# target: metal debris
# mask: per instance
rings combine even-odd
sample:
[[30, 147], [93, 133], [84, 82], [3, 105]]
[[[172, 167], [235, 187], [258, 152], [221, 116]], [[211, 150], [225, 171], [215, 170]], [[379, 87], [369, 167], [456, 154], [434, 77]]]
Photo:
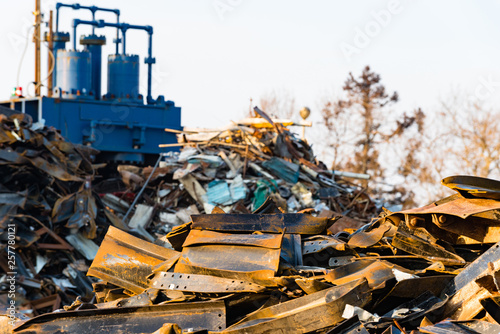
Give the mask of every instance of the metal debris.
[[[12, 116], [0, 119], [0, 238], [4, 250], [8, 240], [7, 229], [10, 223], [15, 226], [17, 273], [13, 280], [19, 289], [16, 333], [56, 332], [69, 333], [93, 332], [154, 333], [206, 332], [217, 333], [497, 333], [500, 304], [500, 201], [497, 181], [461, 176], [444, 179], [442, 183], [457, 190], [457, 194], [420, 208], [396, 212], [383, 211], [360, 189], [335, 176], [316, 160], [310, 147], [291, 133], [284, 125], [256, 109], [261, 118], [242, 121], [216, 131], [181, 131], [178, 138], [184, 148], [180, 153], [168, 157], [154, 168], [122, 165], [111, 171], [91, 163], [95, 150], [66, 143], [55, 130], [42, 128], [33, 131], [27, 115], [14, 122]], [[6, 256], [0, 257], [1, 277], [0, 306], [8, 308], [9, 269]]]

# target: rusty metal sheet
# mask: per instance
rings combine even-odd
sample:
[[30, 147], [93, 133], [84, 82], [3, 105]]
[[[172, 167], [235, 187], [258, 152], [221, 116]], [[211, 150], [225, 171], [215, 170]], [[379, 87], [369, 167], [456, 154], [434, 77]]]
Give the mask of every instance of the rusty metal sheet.
[[162, 247], [135, 237], [112, 226], [110, 226], [108, 231], [90, 268], [87, 275], [97, 277], [103, 280], [124, 288], [138, 294], [148, 287], [148, 283], [147, 278], [152, 272], [153, 267], [174, 257], [179, 256], [178, 252]]
[[282, 234], [265, 234], [261, 233], [245, 234], [236, 234], [222, 233], [213, 231], [201, 230], [191, 230], [183, 245], [185, 247], [203, 244], [215, 244], [234, 245], [255, 246], [276, 249], [281, 247], [283, 236]]
[[380, 226], [374, 228], [369, 231], [364, 231], [361, 229], [351, 235], [347, 244], [351, 247], [361, 247], [365, 248], [373, 245], [380, 241], [388, 231], [390, 231], [392, 226], [394, 225], [386, 223], [384, 224], [380, 224]]
[[174, 272], [179, 273], [206, 275], [227, 278], [249, 281], [268, 287], [274, 287], [278, 286], [279, 278], [274, 277], [276, 271], [270, 270], [240, 271], [230, 270], [226, 270], [214, 268], [207, 268], [188, 264], [184, 263], [177, 263], [174, 269]]
[[157, 289], [163, 289], [202, 293], [222, 293], [251, 292], [255, 293], [264, 291], [266, 287], [250, 282], [205, 275], [164, 272], [157, 272], [152, 279], [151, 277], [150, 287]]
[[464, 175], [458, 175], [445, 178], [441, 180], [441, 184], [450, 188], [456, 191], [465, 197], [474, 197], [494, 199], [499, 200], [500, 198], [500, 181], [497, 180], [480, 177]]
[[274, 272], [278, 271], [281, 250], [260, 247], [227, 245], [206, 245], [200, 246], [185, 247], [182, 252], [178, 262], [175, 267], [175, 272], [184, 272], [179, 270], [180, 265], [184, 264], [192, 266], [214, 269], [230, 271], [247, 272], [263, 270], [270, 270]]
[[87, 310], [52, 313], [42, 315], [29, 320], [14, 329], [14, 333], [32, 334], [41, 333], [78, 334], [90, 332], [94, 334], [115, 333], [152, 333], [167, 323], [174, 323], [183, 328], [192, 328], [196, 330], [208, 329], [214, 331], [219, 331], [224, 329], [226, 325], [226, 309], [223, 301], [180, 303], [142, 307], [133, 307]]
[[347, 248], [345, 242], [331, 236], [316, 236], [304, 240], [302, 247], [302, 254], [318, 253], [323, 250], [328, 248], [332, 248], [336, 250], [343, 251]]
[[492, 294], [488, 290], [476, 283], [476, 279], [491, 272], [492, 267], [497, 271], [500, 267], [500, 242], [491, 247], [474, 261], [462, 270], [450, 283], [443, 291], [441, 296], [451, 296], [446, 306], [446, 316], [450, 316], [452, 320], [465, 320], [477, 314], [481, 309], [480, 299], [488, 297]]
[[437, 275], [435, 276], [420, 277], [398, 281], [389, 293], [383, 298], [377, 302], [377, 305], [383, 304], [388, 298], [396, 297], [397, 298], [415, 298], [427, 291], [431, 292], [434, 296], [439, 296], [448, 283], [454, 278], [450, 275]]
[[311, 332], [330, 327], [344, 320], [342, 314], [346, 304], [363, 307], [371, 300], [371, 294], [366, 280], [360, 281], [334, 287], [259, 310], [251, 314], [238, 323], [221, 332], [225, 334], [235, 334], [280, 333], [282, 334]]
[[472, 215], [492, 210], [496, 210], [500, 209], [500, 201], [491, 199], [473, 198], [466, 198], [458, 197], [450, 201], [437, 205], [435, 203], [419, 208], [412, 209], [398, 212], [393, 214], [410, 214], [414, 215], [419, 214], [446, 214], [456, 216], [462, 218], [466, 218]]
[[335, 285], [344, 284], [364, 278], [368, 281], [369, 286], [373, 288], [381, 286], [388, 280], [394, 278], [393, 270], [396, 266], [395, 265], [385, 261], [361, 260], [333, 269], [325, 276], [325, 280]]
[[405, 224], [400, 224], [396, 233], [392, 240], [392, 245], [395, 247], [408, 253], [423, 257], [433, 261], [439, 261], [446, 265], [465, 265], [466, 261], [458, 255], [453, 253], [434, 243], [432, 243], [416, 236], [407, 228]]
[[263, 215], [247, 214], [222, 214], [192, 215], [191, 217], [193, 222], [192, 229], [201, 229], [222, 231], [231, 232], [252, 232], [256, 231], [276, 233], [282, 233], [286, 228], [286, 233], [312, 235], [324, 233], [329, 226], [334, 222], [327, 218], [319, 218], [306, 214], [267, 214]]

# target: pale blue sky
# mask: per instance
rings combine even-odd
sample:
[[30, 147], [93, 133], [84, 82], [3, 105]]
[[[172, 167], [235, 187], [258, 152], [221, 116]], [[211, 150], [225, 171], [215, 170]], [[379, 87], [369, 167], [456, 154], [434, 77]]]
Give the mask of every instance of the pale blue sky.
[[[391, 14], [385, 27], [376, 22], [375, 13], [386, 11], [393, 1], [358, 0], [352, 1], [314, 0], [310, 1], [286, 0], [175, 0], [153, 1], [111, 0], [85, 1], [79, 3], [121, 9], [121, 21], [134, 24], [148, 24], [154, 27], [154, 55], [156, 59], [153, 95], [163, 95], [183, 108], [182, 125], [214, 127], [242, 117], [251, 97], [256, 101], [265, 93], [273, 89], [288, 90], [295, 95], [298, 108], [308, 105], [314, 114], [318, 112], [318, 102], [326, 93], [339, 91], [349, 71], [359, 74], [364, 65], [369, 65], [380, 74], [389, 89], [398, 91], [401, 99], [398, 108], [405, 111], [421, 105], [428, 112], [432, 111], [440, 98], [447, 95], [452, 87], [458, 86], [472, 93], [480, 87], [486, 102], [500, 102], [500, 1], [429, 1], [399, 1], [397, 13]], [[0, 5], [1, 25], [0, 44], [0, 99], [7, 99], [16, 83], [17, 69], [24, 45], [23, 37], [32, 20], [34, 0], [11, 1], [1, 0]], [[341, 50], [341, 45], [355, 45], [356, 33], [367, 30], [367, 26], [373, 28], [368, 46], [359, 48], [359, 52], [347, 60]], [[146, 54], [146, 33], [130, 31], [128, 35], [128, 53]], [[90, 12], [62, 9], [60, 26], [62, 31], [71, 31], [71, 18], [89, 19]], [[30, 43], [22, 68], [20, 82], [25, 87], [33, 78], [33, 49]], [[113, 30], [105, 29], [98, 32], [109, 37], [104, 55], [112, 52]], [[42, 10], [48, 14], [56, 1], [42, 1]], [[97, 18], [115, 20], [111, 14], [98, 14]], [[141, 68], [141, 80], [146, 81], [146, 68]], [[79, 28], [79, 34], [87, 33], [91, 28]], [[484, 86], [484, 80], [491, 80], [488, 92]]]

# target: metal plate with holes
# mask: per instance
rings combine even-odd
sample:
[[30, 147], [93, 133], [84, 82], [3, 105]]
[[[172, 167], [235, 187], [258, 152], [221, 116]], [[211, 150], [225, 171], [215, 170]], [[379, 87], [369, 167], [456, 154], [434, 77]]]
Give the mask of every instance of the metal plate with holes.
[[224, 329], [226, 325], [226, 309], [223, 301], [212, 301], [208, 302], [201, 302], [179, 303], [142, 307], [133, 307], [84, 310], [63, 312], [49, 313], [28, 320], [14, 329], [14, 333], [53, 333], [68, 334], [91, 333], [95, 334], [114, 333], [151, 333], [162, 327], [164, 323], [176, 323], [182, 328], [192, 328], [196, 330], [207, 329], [211, 331], [219, 331]]
[[357, 259], [356, 258], [355, 256], [340, 256], [338, 257], [331, 257], [329, 260], [329, 266], [332, 267], [336, 267], [348, 264], [353, 262]]
[[178, 290], [181, 291], [203, 293], [224, 293], [247, 292], [260, 292], [266, 289], [264, 287], [255, 283], [244, 281], [204, 275], [164, 272], [158, 272], [151, 280], [150, 287], [158, 289]]
[[327, 248], [333, 248], [340, 251], [344, 251], [346, 247], [345, 243], [342, 241], [332, 237], [328, 238], [325, 237], [320, 240], [316, 240], [306, 241], [303, 242], [302, 251], [303, 255], [312, 253], [316, 253], [321, 251]]

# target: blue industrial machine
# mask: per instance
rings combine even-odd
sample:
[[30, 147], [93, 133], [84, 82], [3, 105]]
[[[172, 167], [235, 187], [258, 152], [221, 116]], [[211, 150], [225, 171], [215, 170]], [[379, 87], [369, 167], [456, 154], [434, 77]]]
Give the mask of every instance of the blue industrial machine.
[[[34, 98], [14, 97], [8, 101], [0, 102], [0, 105], [31, 115], [35, 122], [43, 122], [60, 130], [62, 135], [72, 142], [89, 145], [101, 151], [98, 161], [129, 161], [139, 163], [149, 163], [165, 150], [157, 146], [161, 144], [177, 142], [174, 132], [181, 129], [181, 109], [171, 101], [166, 101], [162, 95], [154, 99], [151, 92], [152, 80], [152, 65], [156, 62], [152, 55], [153, 28], [149, 26], [132, 25], [120, 22], [120, 11], [116, 9], [56, 3], [56, 29], [52, 32], [52, 12], [49, 24], [50, 30], [44, 37], [49, 44], [49, 71], [49, 77], [46, 97], [40, 94], [39, 43], [37, 49], [35, 72], [35, 89], [37, 94]], [[148, 56], [143, 60], [147, 65], [147, 95], [145, 100], [139, 89], [139, 56], [126, 54], [126, 32], [131, 29], [145, 31], [148, 36]], [[59, 31], [59, 9], [66, 8], [91, 10], [92, 21], [73, 19], [72, 49], [66, 50], [66, 44], [71, 41], [69, 33]], [[96, 35], [94, 30], [107, 27], [116, 28], [115, 53], [108, 56], [107, 67], [107, 92], [103, 95], [101, 86], [102, 70], [102, 46], [106, 44], [106, 37]], [[116, 14], [116, 22], [108, 22], [94, 19], [97, 11], [111, 12]], [[92, 34], [80, 37], [79, 42], [82, 47], [78, 49], [77, 28], [82, 25], [92, 26]], [[41, 23], [41, 18], [35, 18], [35, 25]], [[40, 41], [40, 37], [35, 35], [34, 42]], [[40, 0], [36, 0], [39, 13]], [[166, 133], [165, 128], [175, 130]], [[122, 51], [118, 52], [120, 42]]]

